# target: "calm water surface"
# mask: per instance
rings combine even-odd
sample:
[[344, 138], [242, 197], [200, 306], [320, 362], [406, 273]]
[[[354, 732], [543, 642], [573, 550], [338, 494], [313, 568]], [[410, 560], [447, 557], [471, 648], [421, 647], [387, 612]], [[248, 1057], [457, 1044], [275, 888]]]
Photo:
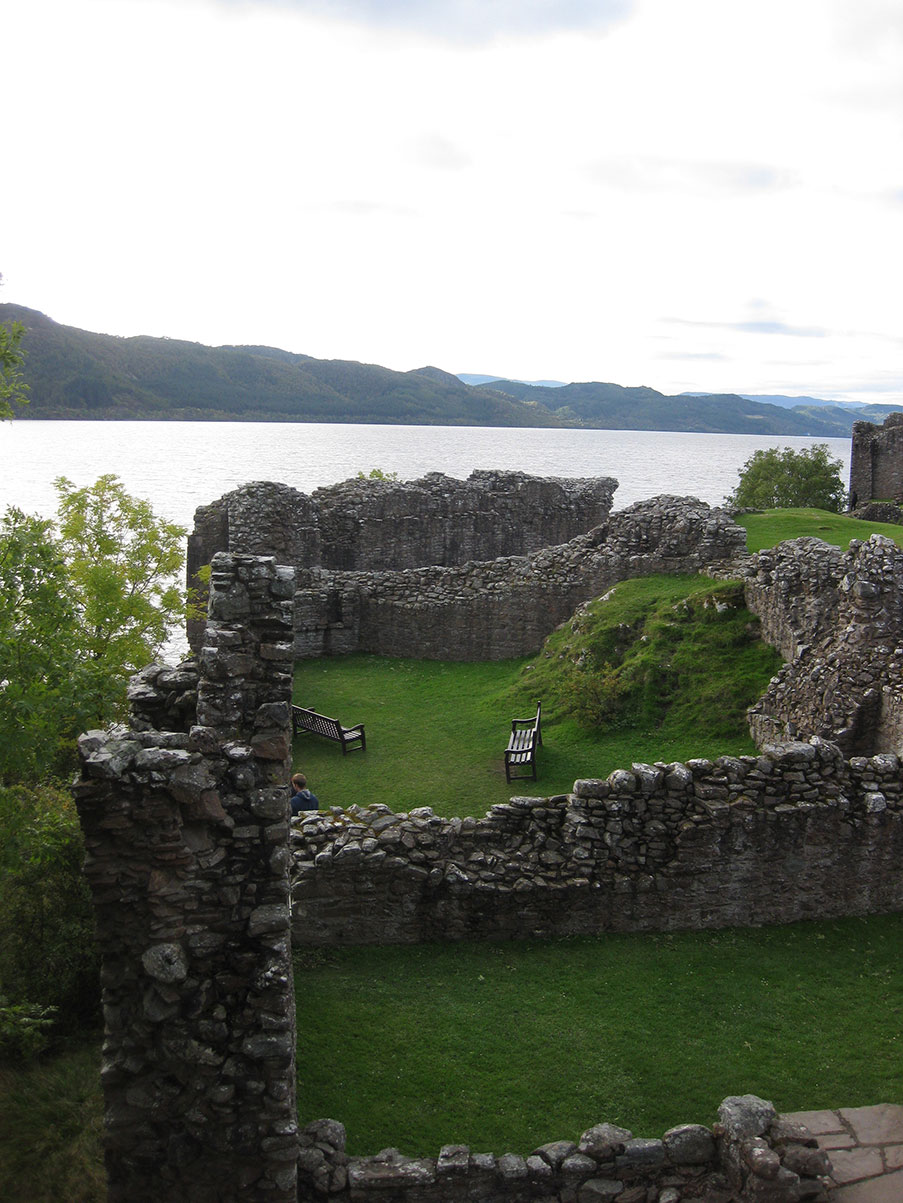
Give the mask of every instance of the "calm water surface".
[[736, 485], [739, 470], [756, 449], [775, 446], [805, 447], [823, 441], [849, 472], [850, 440], [663, 432], [364, 425], [250, 423], [17, 421], [0, 423], [0, 510], [15, 504], [25, 511], [51, 517], [57, 508], [53, 480], [64, 474], [80, 488], [105, 473], [117, 474], [131, 494], [148, 499], [157, 513], [191, 528], [196, 507], [211, 502], [237, 486], [255, 480], [279, 481], [305, 492], [378, 468], [411, 480], [433, 471], [464, 479], [474, 468], [498, 468], [562, 477], [613, 476], [619, 481], [615, 509], [660, 493], [695, 496], [711, 504], [720, 504]]

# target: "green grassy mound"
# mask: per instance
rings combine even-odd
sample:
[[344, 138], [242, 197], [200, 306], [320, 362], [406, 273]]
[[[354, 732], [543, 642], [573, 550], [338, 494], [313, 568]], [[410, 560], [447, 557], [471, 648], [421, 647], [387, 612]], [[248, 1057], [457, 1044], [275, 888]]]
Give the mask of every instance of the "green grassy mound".
[[691, 755], [694, 741], [734, 748], [744, 739], [746, 708], [759, 696], [782, 661], [759, 637], [757, 622], [745, 607], [742, 586], [735, 582], [716, 582], [700, 576], [656, 576], [622, 582], [601, 598], [582, 606], [574, 617], [551, 635], [538, 658], [522, 672], [514, 695], [541, 697], [553, 714], [573, 717], [581, 726], [604, 735], [607, 731], [658, 733], [665, 745], [685, 747]]

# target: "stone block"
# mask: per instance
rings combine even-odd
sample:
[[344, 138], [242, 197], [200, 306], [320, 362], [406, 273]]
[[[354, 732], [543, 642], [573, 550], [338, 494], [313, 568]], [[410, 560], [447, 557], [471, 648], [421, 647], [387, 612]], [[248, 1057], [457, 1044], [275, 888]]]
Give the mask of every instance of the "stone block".
[[761, 1136], [766, 1132], [777, 1115], [771, 1103], [751, 1094], [743, 1096], [730, 1096], [723, 1101], [718, 1110], [719, 1120], [729, 1135], [735, 1139]]
[[694, 1124], [684, 1124], [670, 1129], [663, 1135], [663, 1144], [667, 1158], [674, 1165], [703, 1165], [713, 1161], [715, 1153], [715, 1143], [713, 1133], [705, 1126]]
[[658, 1169], [664, 1165], [666, 1160], [664, 1144], [661, 1140], [655, 1139], [636, 1138], [625, 1141], [622, 1153], [616, 1156], [615, 1161], [616, 1172], [621, 1176], [632, 1175], [641, 1172]]
[[616, 1156], [622, 1154], [626, 1142], [633, 1139], [633, 1132], [610, 1123], [601, 1123], [587, 1130], [581, 1135], [578, 1145], [578, 1152], [592, 1158], [597, 1162], [613, 1161]]
[[587, 1181], [579, 1188], [577, 1196], [579, 1203], [615, 1203], [624, 1190], [624, 1184], [621, 1180], [596, 1178]]

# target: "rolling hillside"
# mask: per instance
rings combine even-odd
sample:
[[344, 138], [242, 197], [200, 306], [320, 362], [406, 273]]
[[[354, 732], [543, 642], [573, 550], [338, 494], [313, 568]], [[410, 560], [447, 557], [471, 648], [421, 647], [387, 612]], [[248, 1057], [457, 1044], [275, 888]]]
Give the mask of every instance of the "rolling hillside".
[[667, 396], [651, 388], [595, 382], [547, 385], [494, 379], [474, 386], [434, 366], [403, 372], [353, 361], [326, 360], [265, 346], [210, 346], [167, 338], [110, 336], [61, 325], [36, 310], [0, 304], [0, 322], [21, 321], [27, 330], [22, 343], [26, 356], [24, 375], [32, 401], [16, 416], [27, 419], [237, 420], [518, 427], [559, 427], [847, 437], [856, 418], [882, 421], [890, 407], [848, 408], [819, 405], [788, 408], [729, 394]]

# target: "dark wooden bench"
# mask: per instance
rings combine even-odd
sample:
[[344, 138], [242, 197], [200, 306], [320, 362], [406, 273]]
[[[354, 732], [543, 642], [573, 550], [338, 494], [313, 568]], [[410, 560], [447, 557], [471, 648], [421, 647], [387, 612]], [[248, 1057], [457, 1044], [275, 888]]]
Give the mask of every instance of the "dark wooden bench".
[[528, 773], [513, 771], [517, 769], [529, 769], [532, 780], [536, 781], [536, 764], [535, 759], [536, 747], [542, 744], [541, 727], [541, 701], [538, 701], [535, 716], [527, 719], [513, 719], [511, 726], [511, 732], [505, 754], [506, 779], [509, 783], [514, 779], [526, 779]]
[[320, 714], [312, 709], [293, 705], [292, 710], [293, 735], [297, 735], [299, 731], [305, 731], [321, 735], [341, 744], [343, 755], [354, 749], [366, 750], [366, 741], [363, 723], [345, 728], [337, 720]]

